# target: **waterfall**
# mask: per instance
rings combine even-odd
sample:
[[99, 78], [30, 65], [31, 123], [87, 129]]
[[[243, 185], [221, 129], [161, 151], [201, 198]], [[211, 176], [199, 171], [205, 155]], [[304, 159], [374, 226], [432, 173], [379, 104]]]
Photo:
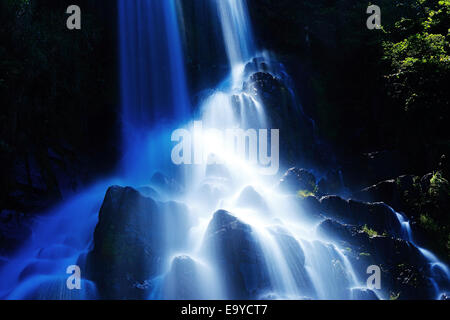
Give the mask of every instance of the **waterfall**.
[[[211, 0], [216, 6], [222, 29], [222, 34], [229, 61], [229, 76], [200, 103], [195, 118], [191, 113], [178, 20], [178, 11], [175, 0], [118, 0], [121, 96], [123, 128], [123, 160], [116, 178], [102, 181], [56, 208], [34, 226], [34, 236], [0, 273], [0, 296], [12, 299], [37, 298], [66, 299], [99, 299], [96, 283], [84, 279], [81, 291], [68, 296], [65, 289], [66, 269], [68, 265], [85, 265], [86, 255], [93, 247], [93, 235], [104, 194], [108, 187], [114, 184], [151, 187], [150, 178], [155, 171], [183, 172], [186, 193], [162, 192], [156, 203], [162, 214], [162, 253], [158, 274], [141, 285], [148, 299], [234, 299], [242, 297], [256, 299], [352, 299], [352, 289], [363, 287], [364, 280], [358, 278], [353, 265], [338, 244], [315, 233], [318, 221], [307, 219], [293, 198], [279, 192], [275, 187], [278, 175], [262, 174], [269, 164], [262, 156], [271, 153], [273, 164], [279, 132], [272, 132], [264, 103], [247, 91], [244, 85], [250, 79], [245, 67], [250, 63], [260, 65], [264, 55], [258, 54], [245, 0]], [[179, 168], [174, 165], [171, 157], [173, 134], [178, 127], [193, 134], [191, 138], [193, 163]], [[231, 129], [247, 130], [247, 136], [269, 141], [267, 145], [244, 145], [243, 149], [253, 151], [257, 157], [244, 157], [230, 149], [223, 133]], [[194, 224], [186, 236], [177, 229], [173, 207], [180, 205]], [[398, 218], [405, 230], [405, 237], [412, 241], [409, 223], [398, 213]], [[435, 267], [446, 271], [430, 252], [420, 249]], [[266, 72], [277, 73], [276, 65], [266, 60]]]
[[[257, 54], [246, 5], [246, 1], [228, 0], [215, 0], [217, 5], [229, 62], [230, 75], [214, 93], [205, 99], [199, 107], [200, 112], [201, 134], [198, 129], [199, 124], [190, 124], [190, 130], [199, 133], [194, 136], [194, 145], [201, 146], [205, 159], [219, 159], [218, 164], [223, 170], [213, 174], [207, 174], [213, 165], [206, 163], [186, 168], [192, 172], [189, 188], [190, 192], [186, 198], [195, 212], [202, 217], [204, 221], [211, 221], [214, 210], [225, 209], [251, 228], [254, 240], [261, 249], [264, 259], [260, 267], [267, 270], [269, 285], [258, 297], [268, 297], [288, 299], [301, 299], [305, 297], [321, 299], [350, 299], [351, 288], [361, 286], [348, 260], [335, 245], [318, 238], [315, 234], [313, 225], [309, 225], [297, 217], [285, 213], [290, 212], [295, 205], [273, 189], [274, 177], [261, 175], [256, 164], [229, 151], [223, 137], [211, 130], [224, 130], [232, 128], [251, 129], [267, 129], [269, 124], [262, 102], [254, 98], [243, 89], [244, 82], [248, 80], [245, 70], [246, 63], [256, 63], [252, 60]], [[248, 191], [263, 200], [266, 204], [258, 206], [240, 201], [241, 195]], [[216, 200], [201, 192], [206, 186], [218, 190], [226, 190]], [[221, 293], [229, 291], [227, 280], [223, 279], [219, 283], [221, 287]], [[187, 254], [199, 255], [198, 249]], [[205, 227], [197, 236], [207, 233]], [[210, 298], [218, 298], [214, 293]], [[216, 261], [210, 261], [213, 266]], [[302, 259], [301, 252], [305, 255]], [[204, 261], [209, 261], [205, 256]], [[236, 297], [226, 296], [232, 299]]]
[[161, 160], [160, 154], [155, 158], [155, 150], [161, 150], [167, 149], [167, 142], [174, 127], [187, 118], [191, 110], [186, 81], [184, 57], [179, 30], [176, 0], [159, 1], [149, 0], [132, 1], [126, 0], [118, 0], [121, 101], [122, 109], [123, 137], [123, 155], [122, 167], [126, 176], [142, 183], [145, 179], [149, 180], [152, 173], [151, 167], [161, 167], [170, 162], [170, 156]]
[[417, 245], [413, 239], [413, 236], [410, 222], [407, 219], [402, 213], [396, 212], [393, 208], [389, 208], [395, 215], [400, 223], [401, 227], [402, 227], [403, 239], [410, 242], [414, 246], [415, 246], [427, 261], [431, 270], [431, 274], [432, 276], [429, 280], [432, 282], [435, 289], [437, 300], [444, 293], [437, 280], [438, 279], [444, 283], [444, 287], [450, 285], [450, 273], [448, 268], [446, 264], [440, 261], [434, 254], [427, 250]]
[[255, 55], [255, 46], [248, 15], [246, 1], [234, 0], [215, 0], [218, 9], [222, 27], [226, 50], [231, 67], [233, 68], [247, 61]]

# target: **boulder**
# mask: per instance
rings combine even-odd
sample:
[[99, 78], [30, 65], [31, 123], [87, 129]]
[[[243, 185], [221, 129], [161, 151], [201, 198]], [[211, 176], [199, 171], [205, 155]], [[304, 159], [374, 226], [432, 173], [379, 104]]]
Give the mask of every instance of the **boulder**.
[[401, 226], [394, 211], [384, 203], [368, 203], [351, 200], [345, 200], [337, 196], [326, 196], [320, 199], [321, 207], [321, 213], [326, 216], [337, 220], [347, 224], [357, 225], [362, 226], [367, 225], [382, 234], [386, 232], [396, 236], [401, 234]]
[[216, 212], [208, 227], [204, 240], [204, 251], [216, 264], [216, 268], [222, 276], [221, 280], [226, 292], [226, 298], [237, 299], [256, 299], [263, 293], [269, 289], [270, 285], [268, 274], [262, 250], [255, 238], [254, 232], [250, 226], [242, 222], [228, 212], [223, 210]]
[[279, 80], [269, 73], [263, 72], [257, 72], [250, 76], [249, 81], [244, 83], [243, 91], [245, 91], [249, 93], [261, 101], [266, 105], [273, 107], [280, 103], [283, 98], [285, 88]]
[[362, 228], [350, 225], [346, 225], [330, 219], [326, 219], [317, 228], [317, 232], [323, 236], [339, 241], [342, 247], [348, 247], [352, 248], [352, 252], [357, 255], [360, 253], [369, 253], [372, 258], [379, 261], [379, 264], [383, 263], [393, 265], [404, 263], [416, 264], [422, 267], [426, 265], [426, 261], [418, 249], [412, 244], [407, 241], [386, 236], [372, 235], [365, 232]]
[[363, 279], [368, 277], [366, 273], [367, 267], [371, 265], [379, 265], [382, 271], [382, 286], [383, 292], [391, 293], [395, 298], [398, 293], [400, 299], [433, 299], [435, 294], [432, 283], [430, 279], [431, 274], [427, 267], [428, 263], [418, 249], [412, 244], [403, 240], [382, 236], [371, 236], [364, 232], [358, 227], [347, 225], [331, 220], [326, 220], [318, 226], [317, 231], [320, 235], [330, 238], [339, 243], [340, 247], [347, 248], [346, 254], [351, 260], [357, 274]]
[[[108, 189], [99, 214], [99, 220], [94, 235], [94, 248], [88, 255], [86, 265], [88, 278], [96, 283], [101, 297], [107, 299], [145, 299], [148, 293], [142, 285], [145, 281], [159, 274], [170, 250], [182, 249], [189, 229], [189, 222], [187, 208], [176, 203], [157, 203], [153, 199], [145, 197], [135, 189], [115, 186]], [[169, 224], [171, 232], [169, 234]]]

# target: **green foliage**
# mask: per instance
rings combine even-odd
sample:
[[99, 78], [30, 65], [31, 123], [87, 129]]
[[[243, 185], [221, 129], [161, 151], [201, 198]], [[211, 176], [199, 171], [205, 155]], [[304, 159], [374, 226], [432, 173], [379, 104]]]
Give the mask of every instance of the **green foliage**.
[[450, 197], [450, 186], [448, 181], [443, 177], [441, 172], [437, 171], [439, 172], [434, 173], [431, 179], [430, 180], [430, 187], [428, 192], [430, 196], [436, 199], [442, 196], [443, 197]]
[[[412, 149], [419, 142], [434, 144], [443, 139], [447, 141], [449, 137], [447, 128], [449, 103], [447, 86], [450, 80], [450, 31], [449, 27], [450, 7], [448, 0], [438, 2], [425, 0], [413, 1], [409, 4], [412, 12], [405, 16], [388, 28], [388, 36], [383, 41], [384, 54], [382, 59], [388, 64], [385, 76], [386, 82], [386, 90], [394, 106], [399, 107], [400, 127], [404, 133], [399, 133], [403, 139], [408, 139]], [[444, 152], [449, 152], [447, 148]]]
[[426, 214], [423, 214], [421, 215], [419, 220], [421, 225], [427, 230], [434, 232], [439, 231], [439, 227], [435, 221], [434, 222], [433, 218]]
[[401, 195], [403, 205], [413, 221], [426, 233], [431, 240], [430, 246], [432, 246], [434, 251], [440, 255], [450, 260], [450, 248], [449, 244], [450, 234], [450, 216], [448, 213], [450, 209], [450, 184], [439, 170], [431, 175], [427, 182], [425, 178], [413, 177], [413, 184], [408, 187], [402, 185], [400, 179], [397, 182], [397, 189], [403, 190]]

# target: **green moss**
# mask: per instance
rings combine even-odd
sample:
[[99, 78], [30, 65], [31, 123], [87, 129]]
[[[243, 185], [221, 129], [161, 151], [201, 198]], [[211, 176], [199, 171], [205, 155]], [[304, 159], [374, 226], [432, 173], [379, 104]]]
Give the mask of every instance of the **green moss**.
[[299, 190], [297, 193], [298, 197], [302, 198], [306, 198], [311, 196], [315, 196], [315, 193], [311, 191], [307, 190]]
[[378, 232], [372, 229], [371, 229], [366, 225], [365, 224], [361, 230], [368, 235], [370, 236], [368, 237], [374, 237], [378, 236]]

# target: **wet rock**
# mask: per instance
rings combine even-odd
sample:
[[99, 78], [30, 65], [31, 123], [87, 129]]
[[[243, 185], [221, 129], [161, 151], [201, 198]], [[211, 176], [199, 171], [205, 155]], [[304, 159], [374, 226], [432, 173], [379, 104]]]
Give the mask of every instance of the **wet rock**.
[[298, 242], [288, 231], [281, 227], [274, 227], [270, 229], [270, 231], [276, 241], [278, 246], [289, 266], [293, 278], [296, 284], [297, 288], [301, 288], [303, 294], [309, 297], [316, 297], [316, 292], [312, 283], [309, 275], [305, 268], [305, 254]]
[[259, 72], [266, 72], [270, 69], [269, 68], [265, 61], [264, 63], [264, 58], [253, 58], [251, 62], [247, 63], [244, 70], [244, 74], [245, 76], [249, 76], [252, 74]]
[[388, 180], [379, 183], [370, 187], [364, 189], [353, 194], [353, 197], [362, 201], [381, 201], [392, 204], [395, 200], [395, 191], [396, 189], [395, 180]]
[[138, 285], [155, 276], [160, 272], [169, 249], [183, 249], [189, 226], [188, 212], [186, 207], [176, 203], [157, 203], [153, 199], [145, 197], [137, 191], [131, 188], [124, 188], [115, 186], [110, 188], [107, 192], [99, 214], [99, 221], [94, 234], [94, 247], [87, 257], [87, 273], [90, 279], [96, 282], [101, 297], [107, 299], [145, 299], [148, 292]]
[[386, 232], [390, 234], [397, 235], [401, 234], [401, 226], [393, 210], [383, 203], [368, 203], [351, 200], [345, 200], [337, 196], [325, 196], [320, 200], [321, 206], [321, 213], [328, 217], [342, 221], [343, 223], [362, 226], [367, 225], [379, 232], [381, 234]]
[[448, 263], [450, 259], [450, 250], [446, 245], [448, 238], [448, 226], [450, 222], [449, 216], [447, 213], [450, 209], [450, 185], [447, 180], [443, 177], [441, 172], [436, 172], [427, 174], [422, 177], [411, 175], [401, 176], [393, 180], [384, 181], [355, 193], [353, 197], [361, 199], [368, 199], [385, 202], [398, 211], [403, 213], [409, 221], [413, 232], [415, 242], [422, 247], [430, 248], [444, 260]]
[[321, 205], [320, 201], [317, 197], [313, 196], [304, 197], [294, 196], [289, 196], [290, 202], [295, 203], [298, 209], [296, 211], [302, 216], [306, 218], [314, 221], [323, 219], [323, 216], [321, 214]]
[[255, 239], [254, 232], [250, 226], [242, 222], [228, 212], [221, 209], [215, 213], [206, 233], [204, 240], [204, 249], [211, 257], [222, 276], [221, 280], [226, 289], [227, 298], [238, 299], [255, 299], [268, 289], [270, 284], [263, 254], [261, 248]]
[[372, 258], [379, 258], [381, 262], [391, 265], [395, 265], [401, 263], [407, 263], [416, 264], [421, 266], [425, 266], [426, 262], [419, 250], [412, 244], [406, 241], [386, 236], [372, 235], [365, 232], [362, 228], [350, 225], [346, 225], [330, 219], [327, 219], [318, 226], [317, 230], [321, 235], [339, 240], [342, 247], [351, 247], [356, 254], [363, 253], [369, 253]]
[[174, 300], [196, 300], [205, 298], [202, 294], [202, 290], [200, 287], [200, 271], [195, 261], [188, 256], [177, 256], [172, 262], [170, 271], [165, 280], [164, 297], [165, 299]]
[[421, 195], [421, 190], [427, 190], [430, 184], [430, 180], [433, 174], [429, 174], [422, 178], [411, 175], [404, 175], [395, 179], [383, 181], [364, 189], [354, 193], [352, 197], [363, 201], [378, 202], [382, 202], [386, 203], [400, 211], [404, 211], [409, 209], [406, 199], [406, 194], [408, 197], [419, 198]]
[[381, 236], [372, 236], [364, 232], [360, 228], [349, 225], [344, 225], [338, 222], [330, 220], [326, 220], [318, 226], [317, 231], [320, 235], [330, 238], [338, 242], [341, 248], [347, 248], [346, 255], [350, 257], [352, 264], [361, 278], [367, 278], [366, 270], [369, 265], [375, 265], [380, 266], [382, 273], [382, 280], [383, 292], [400, 293], [400, 299], [428, 299], [433, 298], [434, 292], [433, 286], [429, 277], [431, 275], [427, 267], [427, 262], [418, 249], [412, 244], [403, 240]]
[[301, 190], [309, 191], [310, 192], [314, 192], [316, 187], [316, 179], [314, 175], [308, 171], [304, 169], [294, 168], [290, 168], [284, 175], [281, 179], [279, 183], [279, 188], [285, 192], [296, 193]]
[[435, 288], [427, 273], [425, 272], [424, 268], [417, 265], [406, 262], [407, 263], [399, 263], [395, 265], [389, 265], [382, 268], [382, 282], [389, 287], [389, 290], [391, 299], [406, 300], [436, 300], [436, 295]]
[[267, 213], [269, 210], [266, 202], [262, 196], [253, 188], [253, 187], [249, 186], [242, 191], [236, 203], [239, 206], [245, 208], [252, 208], [258, 210], [263, 213]]

